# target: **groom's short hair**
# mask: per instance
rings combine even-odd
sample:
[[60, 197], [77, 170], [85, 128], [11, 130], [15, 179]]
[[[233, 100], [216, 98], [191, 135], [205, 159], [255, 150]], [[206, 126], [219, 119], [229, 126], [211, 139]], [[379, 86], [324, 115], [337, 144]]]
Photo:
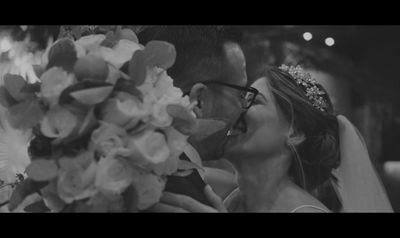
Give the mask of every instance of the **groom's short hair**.
[[174, 79], [174, 84], [184, 90], [190, 89], [194, 84], [199, 82], [198, 78], [192, 76], [201, 73], [212, 75], [222, 71], [223, 69], [225, 57], [223, 47], [224, 43], [229, 42], [239, 43], [241, 39], [241, 33], [235, 27], [209, 26], [154, 26], [144, 29], [138, 36], [143, 45], [152, 40], [159, 40], [166, 41], [174, 45], [177, 52], [177, 56], [175, 64], [168, 70], [168, 74]]

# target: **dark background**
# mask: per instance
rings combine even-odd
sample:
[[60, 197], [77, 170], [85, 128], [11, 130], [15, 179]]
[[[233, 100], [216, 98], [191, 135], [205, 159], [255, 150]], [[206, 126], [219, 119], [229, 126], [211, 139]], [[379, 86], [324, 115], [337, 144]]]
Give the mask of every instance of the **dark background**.
[[[400, 73], [400, 26], [335, 25], [267, 26], [256, 25], [258, 26], [224, 26], [237, 28], [244, 33], [246, 41], [260, 46], [259, 51], [254, 52], [254, 56], [267, 63], [279, 66], [282, 63], [299, 63], [324, 74], [332, 88], [332, 94], [336, 95], [339, 106], [339, 112], [349, 117], [362, 133], [365, 139], [372, 159], [378, 171], [382, 177], [395, 210], [400, 212], [400, 181], [385, 173], [383, 164], [387, 161], [400, 161]], [[34, 50], [42, 50], [46, 47], [49, 36], [56, 39], [60, 32], [60, 26], [28, 26], [25, 30], [18, 26], [0, 26], [0, 35], [5, 32], [10, 35], [14, 41], [20, 41], [29, 35], [32, 41], [37, 43]], [[334, 46], [327, 46], [324, 39], [328, 37], [332, 37], [335, 41]], [[312, 32], [313, 38], [307, 42], [303, 37], [304, 32]]]

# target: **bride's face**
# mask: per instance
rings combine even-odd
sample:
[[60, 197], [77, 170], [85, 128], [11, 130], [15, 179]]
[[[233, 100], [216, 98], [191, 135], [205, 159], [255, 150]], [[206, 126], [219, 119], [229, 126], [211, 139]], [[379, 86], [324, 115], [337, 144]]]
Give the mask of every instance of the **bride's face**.
[[225, 157], [233, 162], [253, 157], [263, 158], [272, 155], [281, 153], [285, 148], [285, 144], [289, 129], [289, 124], [283, 115], [276, 103], [267, 79], [264, 77], [255, 81], [252, 86], [257, 89], [259, 93], [256, 98], [253, 105], [247, 112], [240, 121], [239, 126], [235, 126], [233, 129], [233, 135], [229, 137], [228, 142], [226, 145], [226, 152]]

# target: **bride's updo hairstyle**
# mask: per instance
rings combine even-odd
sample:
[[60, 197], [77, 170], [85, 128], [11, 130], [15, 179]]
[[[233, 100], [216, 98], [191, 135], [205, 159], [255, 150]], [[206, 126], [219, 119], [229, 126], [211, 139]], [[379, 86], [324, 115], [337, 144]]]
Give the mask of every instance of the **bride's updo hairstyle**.
[[316, 84], [317, 90], [324, 92], [321, 96], [324, 103], [323, 109], [315, 105], [315, 101], [311, 100], [307, 94], [307, 88], [299, 86], [294, 77], [286, 71], [275, 67], [267, 67], [260, 76], [266, 76], [270, 85], [277, 104], [285, 117], [295, 131], [305, 134], [305, 140], [294, 148], [288, 141], [288, 145], [292, 151], [294, 159], [289, 173], [297, 184], [310, 192], [322, 187], [328, 182], [330, 178], [334, 178], [331, 171], [339, 166], [340, 160], [340, 154], [338, 124], [331, 101], [326, 91], [320, 84]]

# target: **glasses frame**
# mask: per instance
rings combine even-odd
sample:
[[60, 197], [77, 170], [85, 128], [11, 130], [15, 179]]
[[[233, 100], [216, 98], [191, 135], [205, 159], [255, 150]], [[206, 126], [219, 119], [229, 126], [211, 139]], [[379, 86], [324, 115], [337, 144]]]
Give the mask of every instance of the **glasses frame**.
[[259, 92], [258, 90], [252, 87], [245, 87], [232, 84], [216, 81], [204, 81], [206, 82], [201, 82], [206, 85], [211, 84], [221, 85], [224, 86], [232, 88], [238, 90], [246, 92], [249, 92], [254, 94], [253, 98], [252, 98], [250, 103], [246, 106], [242, 108], [248, 110], [253, 104]]

